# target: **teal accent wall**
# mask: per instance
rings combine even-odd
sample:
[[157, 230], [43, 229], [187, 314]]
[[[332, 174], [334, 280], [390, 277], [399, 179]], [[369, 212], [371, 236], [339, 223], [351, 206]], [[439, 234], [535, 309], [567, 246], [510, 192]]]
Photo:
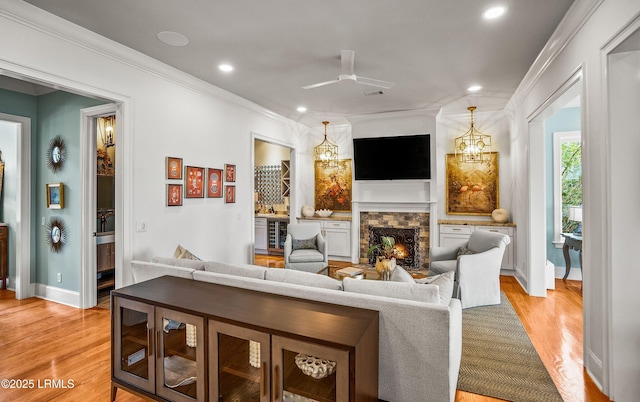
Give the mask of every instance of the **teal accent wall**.
[[[72, 291], [80, 291], [80, 254], [81, 166], [80, 142], [81, 128], [81, 109], [104, 104], [106, 101], [89, 98], [60, 91], [38, 96], [29, 95], [0, 89], [0, 112], [31, 118], [31, 167], [32, 173], [31, 226], [31, 282], [47, 285]], [[67, 241], [60, 253], [55, 253], [50, 250], [45, 239], [45, 227], [41, 225], [43, 216], [47, 222], [53, 215], [61, 218], [65, 224]], [[54, 174], [47, 166], [46, 157], [50, 141], [57, 135], [61, 136], [65, 144], [67, 159], [62, 169]], [[46, 183], [64, 183], [64, 208], [60, 210], [47, 209], [46, 200]], [[15, 264], [9, 271], [9, 276], [15, 278]], [[57, 282], [57, 273], [62, 273], [62, 283]]]
[[[38, 187], [36, 194], [38, 216], [35, 230], [38, 234], [36, 241], [36, 257], [37, 265], [35, 282], [73, 291], [80, 291], [80, 246], [81, 224], [81, 155], [80, 145], [81, 123], [80, 109], [104, 104], [104, 101], [84, 97], [60, 91], [38, 97], [37, 147], [34, 156], [38, 162], [35, 176]], [[63, 221], [66, 235], [66, 243], [59, 253], [52, 252], [46, 242], [45, 229], [41, 224], [42, 216], [47, 223], [52, 217], [58, 217]], [[50, 141], [58, 135], [63, 139], [67, 158], [63, 167], [55, 173], [50, 170], [45, 162]], [[47, 209], [45, 191], [47, 183], [59, 183], [64, 183], [64, 208], [59, 210]], [[57, 273], [62, 274], [62, 282], [57, 282]]]
[[[553, 173], [553, 132], [576, 131], [581, 131], [581, 112], [579, 107], [563, 108], [545, 121], [545, 143], [546, 165], [546, 215], [547, 259], [557, 266], [564, 267], [565, 263], [562, 249], [556, 248], [553, 242], [554, 238], [554, 203], [553, 184], [554, 180]], [[570, 252], [572, 267], [579, 267], [578, 253], [572, 249]]]

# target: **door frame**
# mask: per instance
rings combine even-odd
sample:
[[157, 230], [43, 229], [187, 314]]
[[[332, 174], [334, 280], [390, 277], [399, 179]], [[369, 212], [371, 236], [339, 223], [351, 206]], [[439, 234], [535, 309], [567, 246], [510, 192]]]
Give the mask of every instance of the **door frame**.
[[[97, 283], [96, 236], [97, 205], [96, 186], [97, 180], [96, 151], [97, 147], [96, 132], [96, 118], [115, 114], [117, 123], [120, 117], [116, 104], [112, 103], [88, 108], [81, 109], [81, 134], [80, 143], [82, 159], [81, 164], [81, 193], [83, 198], [81, 205], [81, 225], [82, 229], [80, 255], [81, 266], [80, 273], [80, 308], [89, 308], [97, 305]], [[115, 214], [116, 230], [115, 243], [116, 255], [122, 244], [118, 235], [119, 222], [118, 214]], [[116, 167], [116, 196], [123, 193], [118, 187], [118, 171]], [[116, 274], [123, 269], [120, 260], [116, 257]], [[116, 148], [116, 165], [119, 158], [117, 146]], [[116, 136], [120, 133], [116, 132]]]
[[17, 135], [17, 152], [19, 159], [17, 166], [17, 196], [16, 205], [17, 213], [16, 236], [16, 267], [15, 290], [16, 299], [23, 299], [31, 297], [35, 294], [35, 286], [31, 286], [31, 206], [32, 202], [31, 197], [31, 118], [0, 113], [0, 120], [16, 123], [19, 127]]

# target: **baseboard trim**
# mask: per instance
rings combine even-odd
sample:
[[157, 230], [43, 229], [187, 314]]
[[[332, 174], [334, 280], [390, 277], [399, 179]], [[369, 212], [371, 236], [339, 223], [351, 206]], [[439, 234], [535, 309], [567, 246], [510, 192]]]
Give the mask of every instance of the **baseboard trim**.
[[[569, 276], [566, 278], [569, 280], [573, 280], [582, 281], [582, 272], [580, 268], [572, 267], [569, 272]], [[562, 266], [555, 266], [554, 272], [555, 276], [555, 278], [562, 279], [564, 276], [566, 271], [566, 267]]]
[[39, 284], [35, 284], [35, 297], [55, 302], [77, 308], [80, 308], [80, 297], [79, 292], [55, 287], [49, 285]]

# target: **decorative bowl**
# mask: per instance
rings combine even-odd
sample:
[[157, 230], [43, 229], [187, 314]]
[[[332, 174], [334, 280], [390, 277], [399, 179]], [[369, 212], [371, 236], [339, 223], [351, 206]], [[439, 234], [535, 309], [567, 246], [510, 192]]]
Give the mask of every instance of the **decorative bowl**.
[[299, 354], [295, 358], [295, 363], [303, 373], [315, 379], [321, 379], [331, 375], [335, 372], [336, 362], [307, 355]]
[[322, 209], [320, 210], [316, 210], [315, 212], [318, 216], [322, 217], [326, 217], [330, 216], [333, 212], [334, 211], [326, 209]]

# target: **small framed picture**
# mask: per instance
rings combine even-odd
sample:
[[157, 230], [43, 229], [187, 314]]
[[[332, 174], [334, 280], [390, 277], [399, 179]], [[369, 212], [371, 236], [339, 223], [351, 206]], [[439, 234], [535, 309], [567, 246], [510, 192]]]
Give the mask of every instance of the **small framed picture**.
[[235, 203], [235, 194], [236, 196], [235, 190], [235, 186], [233, 185], [228, 185], [227, 187], [226, 185], [224, 189], [225, 193], [225, 203]]
[[46, 185], [47, 208], [52, 209], [60, 209], [64, 208], [64, 183], [51, 183]]
[[181, 180], [182, 178], [183, 166], [183, 162], [182, 158], [166, 157], [166, 179], [177, 179]]
[[222, 198], [222, 194], [223, 186], [222, 188], [223, 173], [222, 169], [208, 168], [207, 171], [207, 198]]
[[183, 197], [183, 184], [167, 184], [167, 193], [166, 198], [167, 196], [166, 206], [181, 206]]
[[225, 164], [225, 182], [235, 182], [236, 180], [236, 165], [229, 164]]
[[202, 167], [187, 166], [185, 170], [186, 187], [185, 198], [204, 198], [205, 169]]

